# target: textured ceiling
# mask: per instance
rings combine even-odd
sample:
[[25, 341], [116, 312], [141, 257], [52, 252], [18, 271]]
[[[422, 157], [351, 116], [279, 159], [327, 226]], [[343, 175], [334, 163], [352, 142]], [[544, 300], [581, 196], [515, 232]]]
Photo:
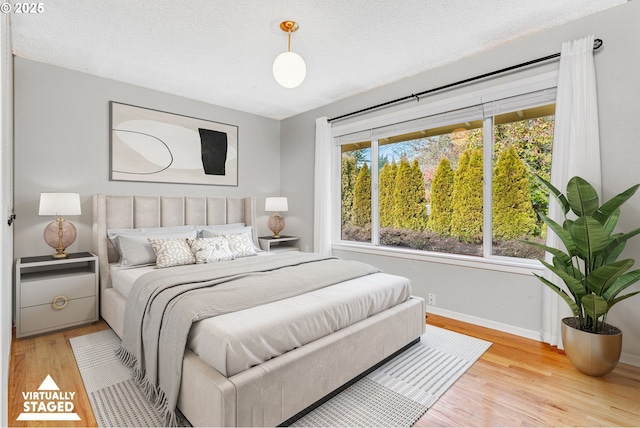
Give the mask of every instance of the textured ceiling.
[[[51, 0], [43, 3], [44, 11], [39, 14], [11, 14], [13, 53], [18, 56], [276, 119], [282, 119], [456, 60], [538, 31], [559, 25], [627, 1], [625, 0], [283, 0]], [[284, 20], [298, 21], [301, 29], [292, 35], [291, 50], [301, 55], [307, 64], [307, 77], [300, 87], [292, 89], [281, 88], [274, 80], [271, 71], [273, 59], [287, 48], [287, 36], [278, 26]]]

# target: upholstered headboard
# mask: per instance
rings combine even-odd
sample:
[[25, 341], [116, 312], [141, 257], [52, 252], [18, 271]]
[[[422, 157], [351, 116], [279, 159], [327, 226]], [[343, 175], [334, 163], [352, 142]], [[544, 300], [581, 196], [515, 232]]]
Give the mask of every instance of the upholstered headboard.
[[189, 225], [217, 225], [235, 223], [243, 223], [247, 226], [253, 227], [253, 236], [254, 244], [258, 245], [256, 226], [255, 198], [249, 197], [231, 197], [227, 198], [195, 197], [133, 196], [115, 196], [98, 194], [93, 196], [93, 251], [99, 257], [100, 271], [100, 290], [111, 287], [110, 278], [109, 263], [118, 261], [119, 255], [107, 237], [107, 229], [144, 228]]

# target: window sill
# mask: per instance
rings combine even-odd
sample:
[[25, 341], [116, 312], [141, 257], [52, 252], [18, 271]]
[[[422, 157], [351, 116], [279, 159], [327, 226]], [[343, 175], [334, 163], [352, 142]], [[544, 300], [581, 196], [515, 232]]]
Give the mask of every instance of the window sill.
[[403, 248], [384, 247], [358, 243], [339, 242], [332, 245], [333, 250], [352, 252], [405, 259], [410, 260], [418, 260], [433, 263], [446, 264], [471, 268], [497, 271], [525, 275], [530, 275], [534, 272], [541, 275], [545, 270], [541, 263], [535, 260], [526, 260], [518, 261], [513, 259], [503, 258], [486, 258], [471, 256], [436, 253]]

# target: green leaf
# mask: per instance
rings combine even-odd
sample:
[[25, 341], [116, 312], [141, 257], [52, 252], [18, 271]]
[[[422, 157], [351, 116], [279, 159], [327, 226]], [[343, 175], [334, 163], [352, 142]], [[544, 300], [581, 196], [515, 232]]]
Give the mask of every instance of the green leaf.
[[587, 286], [589, 291], [601, 297], [617, 280], [620, 277], [633, 266], [634, 262], [630, 259], [626, 259], [610, 264], [599, 267], [592, 271], [587, 278]]
[[640, 184], [636, 184], [636, 185], [615, 196], [600, 207], [599, 207], [595, 213], [593, 213], [593, 217], [597, 220], [602, 224], [606, 223], [608, 218], [625, 202], [631, 197], [633, 196], [640, 186]]
[[604, 223], [594, 215], [593, 217], [597, 220], [602, 224], [609, 235], [612, 233], [618, 221], [620, 214], [620, 209], [618, 208], [605, 219]]
[[563, 228], [567, 231], [569, 231], [571, 227], [574, 222], [574, 220], [569, 219], [565, 219], [565, 220], [562, 225]]
[[615, 305], [617, 303], [621, 301], [631, 297], [640, 293], [640, 291], [636, 291], [619, 297], [613, 300], [608, 302], [609, 309]]
[[580, 257], [589, 262], [600, 252], [604, 250], [609, 243], [609, 236], [603, 226], [596, 220], [590, 217], [580, 217], [574, 221], [569, 230], [570, 235]]
[[618, 242], [617, 239], [623, 235], [621, 234], [617, 234], [610, 237], [610, 242], [606, 249], [602, 252], [600, 256], [599, 265], [607, 264], [615, 262], [626, 246], [626, 242]]
[[626, 244], [626, 241], [632, 237], [640, 233], [640, 227], [627, 233], [623, 234], [622, 233], [614, 235], [610, 237], [610, 241], [605, 250], [602, 253], [604, 263], [609, 263], [614, 262], [624, 249]]
[[570, 273], [559, 267], [554, 266], [546, 262], [541, 261], [542, 264], [562, 279], [575, 299], [576, 304], [580, 303], [581, 298], [587, 294], [587, 290], [581, 280], [576, 278]]
[[562, 289], [545, 278], [541, 276], [534, 273], [534, 277], [535, 276], [552, 290], [562, 297], [564, 301], [568, 304], [573, 313], [576, 317], [580, 315], [580, 308], [572, 298]]
[[561, 263], [568, 266], [572, 264], [571, 261], [571, 257], [563, 251], [556, 248], [547, 246], [539, 243], [523, 240], [519, 241], [531, 246], [536, 247], [550, 253], [551, 254], [560, 260]]
[[603, 260], [604, 261], [600, 264], [606, 264], [615, 262], [620, 255], [624, 249], [626, 245], [626, 243], [622, 243], [616, 247], [611, 253], [607, 254], [607, 258]]
[[606, 314], [609, 309], [609, 305], [608, 305], [606, 300], [599, 296], [592, 294], [588, 294], [582, 298], [581, 302], [586, 314], [595, 320]]
[[557, 257], [553, 257], [552, 260], [552, 265], [556, 267], [573, 276], [573, 271], [572, 266], [568, 266], [560, 261]]
[[558, 202], [563, 210], [563, 213], [566, 215], [569, 211], [570, 207], [569, 203], [564, 195], [555, 187], [549, 182], [538, 175], [535, 177], [549, 190], [551, 195], [555, 197]]
[[590, 216], [595, 213], [599, 206], [599, 199], [596, 190], [587, 181], [580, 177], [577, 176], [570, 179], [567, 185], [567, 199], [572, 211], [578, 216]]
[[553, 260], [553, 265], [562, 268], [568, 274], [582, 283], [583, 283], [584, 278], [583, 274], [578, 267], [574, 266], [573, 262], [571, 260], [569, 265], [562, 265], [558, 259], [554, 257]]
[[602, 295], [607, 301], [611, 301], [613, 299], [621, 292], [625, 289], [634, 284], [640, 280], [640, 270], [636, 270], [634, 271], [628, 272], [618, 278]]
[[540, 217], [547, 226], [554, 231], [561, 240], [565, 246], [569, 255], [572, 256], [576, 254], [577, 250], [570, 233], [557, 223], [543, 213], [538, 213]]

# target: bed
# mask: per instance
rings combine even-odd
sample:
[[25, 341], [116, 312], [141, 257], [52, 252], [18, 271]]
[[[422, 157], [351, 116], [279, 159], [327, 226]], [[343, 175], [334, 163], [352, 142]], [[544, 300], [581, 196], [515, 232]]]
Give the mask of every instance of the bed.
[[[252, 278], [238, 289], [264, 283], [264, 279], [256, 280], [253, 272], [280, 272], [270, 266], [276, 264], [291, 269], [302, 269], [301, 265], [318, 266], [314, 281], [303, 282], [304, 274], [287, 276], [299, 280], [304, 293], [227, 313], [195, 322], [188, 332], [177, 389], [177, 407], [193, 426], [274, 426], [285, 422], [369, 369], [418, 339], [425, 330], [425, 305], [422, 299], [410, 295], [410, 283], [404, 278], [375, 271], [356, 275], [345, 271], [345, 279], [325, 287], [316, 285], [324, 271], [339, 271], [337, 261], [306, 253], [275, 255], [257, 250], [255, 199], [250, 197], [240, 198], [125, 196], [93, 195], [93, 250], [99, 256], [101, 316], [120, 337], [131, 328], [132, 304], [127, 314], [127, 296], [136, 292], [132, 284], [157, 277], [158, 281], [202, 271], [215, 269], [218, 276], [226, 278], [225, 269], [252, 271], [239, 276]], [[256, 254], [211, 266], [202, 265], [178, 266], [162, 269], [152, 266], [120, 267], [130, 258], [122, 248], [123, 258], [113, 245], [114, 234], [152, 230], [174, 233], [193, 227], [201, 234], [208, 228], [212, 236], [246, 230]], [[311, 335], [307, 326], [323, 326]], [[213, 290], [226, 288], [218, 284]], [[262, 289], [260, 284], [251, 294]]]

